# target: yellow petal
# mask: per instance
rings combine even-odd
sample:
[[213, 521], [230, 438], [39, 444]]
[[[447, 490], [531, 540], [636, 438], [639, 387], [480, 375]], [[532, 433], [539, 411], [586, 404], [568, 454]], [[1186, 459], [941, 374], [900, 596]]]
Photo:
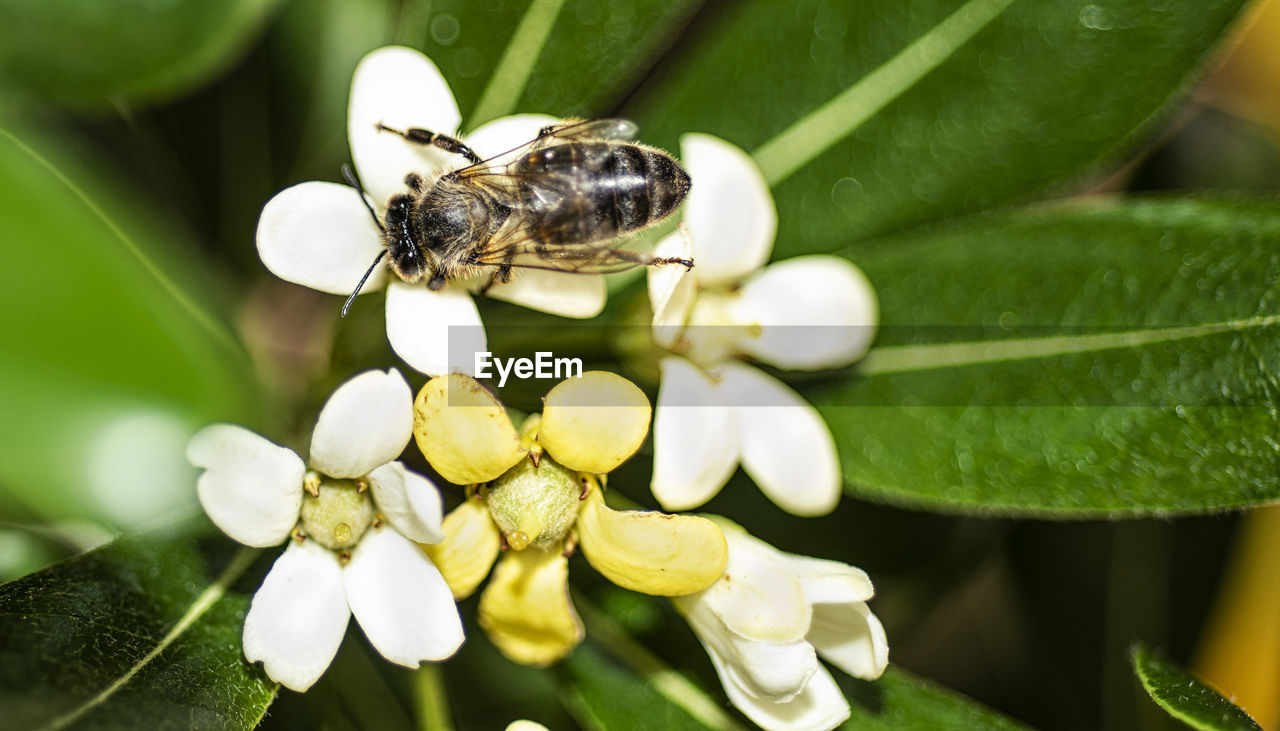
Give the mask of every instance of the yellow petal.
[[728, 550], [725, 538], [720, 528], [705, 518], [683, 515], [670, 515], [655, 511], [615, 511], [605, 506], [599, 489], [593, 489], [576, 525], [579, 544], [588, 562], [607, 578], [620, 586], [647, 594], [663, 596], [680, 596], [706, 589], [723, 575], [728, 558]]
[[495, 479], [516, 463], [523, 455], [520, 445], [520, 438], [501, 403], [487, 390], [472, 378], [458, 373], [431, 379], [417, 395], [414, 410], [414, 432], [419, 448], [428, 461], [444, 478], [456, 484], [475, 484]]
[[570, 601], [567, 585], [567, 560], [559, 550], [546, 551], [532, 550], [508, 551], [498, 565], [480, 598], [477, 618], [494, 644], [511, 660], [527, 665], [544, 666], [564, 658], [583, 638], [582, 625]]
[[650, 404], [642, 391], [628, 380], [609, 372], [589, 370], [579, 378], [567, 379], [556, 386], [547, 394], [537, 439], [544, 449], [559, 463], [573, 470], [599, 474], [609, 472], [627, 460], [642, 444], [648, 432], [651, 413]]
[[489, 514], [488, 508], [482, 500], [471, 497], [448, 514], [443, 521], [444, 540], [437, 544], [419, 544], [442, 574], [450, 588], [455, 600], [461, 600], [471, 595], [489, 572], [500, 549], [500, 534]]

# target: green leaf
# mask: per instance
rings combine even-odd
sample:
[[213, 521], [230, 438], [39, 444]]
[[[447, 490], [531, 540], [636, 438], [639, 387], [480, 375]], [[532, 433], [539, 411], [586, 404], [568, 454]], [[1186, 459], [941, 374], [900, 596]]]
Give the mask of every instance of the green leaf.
[[0, 423], [0, 486], [40, 516], [88, 518], [131, 527], [175, 511], [195, 511], [194, 470], [185, 460], [185, 441], [196, 428], [212, 420], [252, 421], [263, 406], [255, 404], [257, 383], [246, 356], [221, 319], [209, 312], [211, 273], [199, 260], [194, 243], [175, 226], [161, 203], [134, 196], [132, 183], [103, 167], [70, 140], [40, 140], [37, 149], [0, 128], [0, 239], [8, 243], [0, 278], [0, 401], [6, 404]]
[[1070, 518], [1193, 513], [1247, 506], [1280, 498], [1280, 452], [1276, 440], [1280, 361], [1280, 203], [1196, 200], [1107, 200], [984, 216], [879, 240], [850, 255], [878, 286], [883, 324], [877, 346], [846, 380], [809, 389], [838, 439], [848, 492], [861, 497], [940, 511]]
[[578, 647], [570, 658], [562, 664], [569, 707], [583, 725], [592, 728], [619, 731], [658, 728], [677, 730], [719, 728], [698, 720], [658, 692], [642, 677], [612, 661], [588, 643]]
[[852, 707], [852, 715], [841, 728], [868, 731], [879, 729], [1024, 729], [1024, 726], [952, 691], [943, 689], [896, 666], [891, 666], [880, 679], [872, 683], [857, 681], [843, 684]]
[[1139, 643], [1131, 650], [1131, 662], [1142, 685], [1156, 703], [1175, 718], [1200, 731], [1260, 731], [1261, 727], [1241, 709], [1184, 670]]
[[280, 0], [134, 0], [128, 4], [95, 0], [11, 0], [0, 5], [0, 76], [46, 97], [77, 106], [102, 107], [123, 101], [151, 101], [174, 96], [208, 80], [236, 60]]
[[189, 540], [148, 537], [122, 540], [0, 587], [0, 714], [12, 728], [251, 728], [259, 721], [273, 698], [277, 687], [243, 659], [240, 634], [249, 596], [232, 588], [258, 554], [221, 540], [207, 547]]
[[[568, 0], [540, 0], [534, 3], [491, 2], [480, 3], [463, 0], [434, 1], [423, 50], [438, 64], [454, 91], [468, 129], [489, 118], [517, 111], [546, 113], [561, 116], [598, 116], [610, 113], [670, 47], [699, 4], [698, 0], [675, 0], [671, 2]], [[511, 84], [513, 71], [530, 70], [526, 84]], [[547, 15], [555, 15], [549, 28], [538, 20]], [[506, 54], [511, 57], [507, 68], [499, 68]], [[491, 100], [480, 101], [487, 94], [498, 94]], [[526, 9], [535, 16], [526, 23]], [[501, 91], [490, 91], [496, 82]]]
[[1181, 91], [1243, 5], [1242, 0], [1178, 0], [1156, 3], [1141, 0], [1045, 2], [1004, 0], [901, 2], [897, 0], [727, 3], [705, 20], [622, 111], [641, 122], [646, 139], [673, 146], [679, 134], [694, 131], [713, 133], [755, 153], [774, 186], [780, 221], [776, 256], [836, 250], [849, 243], [912, 225], [1022, 200], [1081, 175], [1097, 162], [1130, 149]]

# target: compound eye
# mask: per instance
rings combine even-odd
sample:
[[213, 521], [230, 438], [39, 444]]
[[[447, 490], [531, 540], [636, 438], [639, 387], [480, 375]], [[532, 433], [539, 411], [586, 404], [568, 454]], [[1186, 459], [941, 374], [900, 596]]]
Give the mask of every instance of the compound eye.
[[426, 269], [425, 262], [412, 247], [392, 253], [390, 262], [393, 269], [400, 278], [407, 282], [416, 282], [422, 277]]

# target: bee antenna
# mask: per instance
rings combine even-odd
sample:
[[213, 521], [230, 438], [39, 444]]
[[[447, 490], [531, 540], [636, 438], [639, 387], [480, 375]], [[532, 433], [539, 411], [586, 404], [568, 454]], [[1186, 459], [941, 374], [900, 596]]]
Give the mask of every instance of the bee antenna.
[[349, 308], [378, 264], [386, 253], [385, 249], [380, 251], [368, 269], [361, 278], [355, 289], [343, 305], [341, 312], [341, 317], [346, 318]]
[[368, 199], [367, 195], [359, 179], [349, 165], [343, 164], [341, 168], [341, 173], [345, 181], [359, 193], [362, 201], [369, 212], [373, 220], [380, 230], [385, 232], [385, 227], [377, 215], [374, 208]]

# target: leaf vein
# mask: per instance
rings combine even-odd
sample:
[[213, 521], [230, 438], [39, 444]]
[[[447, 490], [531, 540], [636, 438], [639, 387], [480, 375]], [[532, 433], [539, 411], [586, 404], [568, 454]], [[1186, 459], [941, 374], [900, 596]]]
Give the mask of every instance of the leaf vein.
[[92, 709], [105, 702], [175, 641], [221, 598], [229, 587], [250, 567], [256, 557], [256, 551], [243, 547], [232, 559], [211, 585], [201, 593], [155, 647], [112, 683], [92, 698], [66, 714], [54, 719], [43, 728], [49, 731], [66, 728]]

